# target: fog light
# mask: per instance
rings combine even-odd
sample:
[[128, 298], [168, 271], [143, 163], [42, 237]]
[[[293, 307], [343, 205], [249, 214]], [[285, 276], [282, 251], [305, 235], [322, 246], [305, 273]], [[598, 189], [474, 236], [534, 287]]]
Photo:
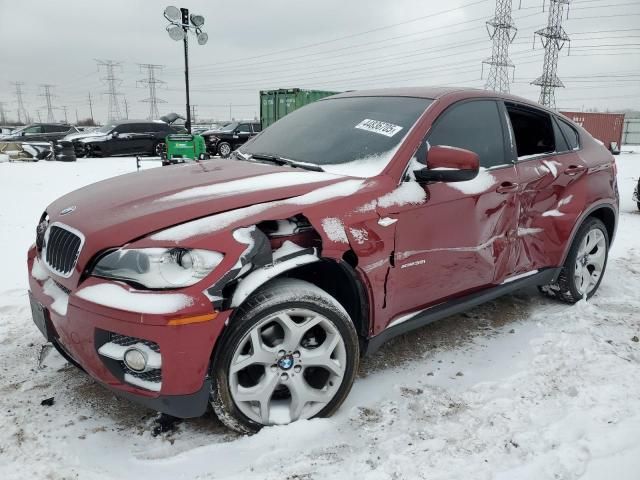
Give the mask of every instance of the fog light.
[[147, 358], [144, 352], [136, 348], [130, 348], [124, 353], [123, 360], [126, 366], [130, 369], [136, 372], [140, 372], [144, 371], [147, 365]]

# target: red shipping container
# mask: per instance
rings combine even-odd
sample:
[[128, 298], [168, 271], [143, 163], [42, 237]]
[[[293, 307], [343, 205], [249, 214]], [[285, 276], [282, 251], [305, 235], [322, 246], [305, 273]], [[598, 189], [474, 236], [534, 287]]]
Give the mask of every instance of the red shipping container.
[[586, 130], [595, 138], [603, 142], [609, 150], [613, 141], [616, 145], [616, 149], [620, 148], [622, 139], [624, 119], [624, 114], [610, 113], [576, 112], [559, 112], [580, 125]]

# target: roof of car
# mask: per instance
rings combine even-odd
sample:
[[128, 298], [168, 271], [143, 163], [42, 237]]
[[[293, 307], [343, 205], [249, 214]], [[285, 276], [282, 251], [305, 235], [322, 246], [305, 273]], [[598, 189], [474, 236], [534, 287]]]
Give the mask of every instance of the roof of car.
[[498, 98], [520, 103], [524, 103], [535, 106], [539, 108], [545, 108], [533, 101], [524, 98], [509, 94], [504, 94], [487, 90], [473, 88], [451, 87], [435, 87], [410, 87], [388, 88], [365, 90], [359, 90], [349, 91], [328, 97], [326, 99], [336, 98], [374, 96], [405, 97], [423, 98], [435, 100], [445, 96], [452, 95], [462, 98], [468, 97], [473, 98], [483, 97]]
[[161, 120], [156, 120], [134, 119], [128, 119], [126, 120], [119, 120], [110, 122], [111, 124], [116, 125], [138, 123], [154, 123], [165, 124], [167, 123]]

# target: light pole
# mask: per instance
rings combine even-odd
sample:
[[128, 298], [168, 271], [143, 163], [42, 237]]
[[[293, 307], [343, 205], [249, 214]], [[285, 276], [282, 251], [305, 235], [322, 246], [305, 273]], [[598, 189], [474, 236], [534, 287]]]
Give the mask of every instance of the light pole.
[[188, 31], [194, 31], [199, 45], [203, 45], [207, 43], [208, 39], [208, 34], [202, 31], [202, 27], [204, 24], [204, 17], [200, 15], [189, 14], [188, 8], [178, 8], [174, 6], [168, 6], [164, 12], [164, 17], [171, 23], [165, 28], [172, 39], [178, 41], [183, 40], [184, 48], [185, 70], [186, 104], [186, 129], [191, 134], [191, 115], [189, 85], [188, 50]]

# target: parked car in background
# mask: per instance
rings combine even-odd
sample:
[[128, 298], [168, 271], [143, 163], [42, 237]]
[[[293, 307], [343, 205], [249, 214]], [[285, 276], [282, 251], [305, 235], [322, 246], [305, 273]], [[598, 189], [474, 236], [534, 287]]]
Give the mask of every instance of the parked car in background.
[[218, 159], [118, 176], [67, 194], [49, 205], [40, 217], [34, 244], [27, 254], [33, 322], [61, 354], [115, 392], [156, 410], [183, 418], [203, 415], [210, 403], [222, 422], [240, 432], [253, 432], [264, 426], [332, 415], [347, 397], [357, 373], [360, 357], [398, 335], [524, 287], [537, 285], [543, 293], [570, 304], [593, 296], [602, 281], [617, 224], [619, 203], [614, 157], [584, 129], [540, 105], [518, 97], [480, 90], [453, 88], [402, 88], [345, 93], [318, 101], [290, 113], [233, 153], [231, 161]]
[[260, 122], [254, 121], [242, 121], [240, 122], [232, 122], [219, 129], [206, 131], [200, 134], [205, 138], [208, 152], [212, 155], [219, 155], [224, 158], [228, 158], [232, 151], [236, 149], [245, 143], [252, 137], [260, 133], [262, 129]]
[[636, 202], [638, 210], [640, 210], [640, 179], [639, 179], [634, 190], [632, 199]]
[[98, 129], [81, 135], [74, 135], [67, 139], [72, 141], [77, 157], [92, 156], [145, 155], [159, 155], [166, 149], [165, 138], [168, 134], [182, 132], [183, 128], [175, 128], [160, 120], [151, 121], [147, 120], [125, 120], [105, 125]]
[[33, 123], [13, 131], [7, 134], [0, 136], [0, 141], [11, 142], [49, 142], [59, 140], [71, 133], [76, 133], [80, 131], [76, 128], [69, 124], [51, 123]]

